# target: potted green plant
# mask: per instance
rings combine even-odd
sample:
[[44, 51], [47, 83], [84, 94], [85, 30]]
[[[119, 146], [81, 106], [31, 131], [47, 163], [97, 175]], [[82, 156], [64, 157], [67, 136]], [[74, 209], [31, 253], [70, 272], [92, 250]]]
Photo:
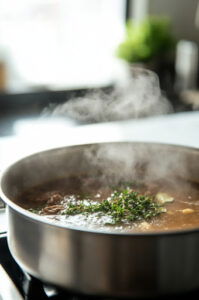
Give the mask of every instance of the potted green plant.
[[169, 19], [165, 17], [150, 16], [140, 22], [128, 21], [126, 25], [126, 33], [125, 40], [118, 46], [117, 51], [117, 56], [125, 61], [131, 65], [134, 64], [138, 64], [146, 67], [150, 69], [156, 70], [157, 66], [162, 60], [166, 60], [171, 57], [172, 53], [174, 53], [175, 45], [175, 39], [171, 27], [171, 23]]

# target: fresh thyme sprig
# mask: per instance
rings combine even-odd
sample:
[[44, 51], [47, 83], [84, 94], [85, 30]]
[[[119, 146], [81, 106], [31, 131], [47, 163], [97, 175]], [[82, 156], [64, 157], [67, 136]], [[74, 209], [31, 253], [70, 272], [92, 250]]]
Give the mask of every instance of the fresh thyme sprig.
[[153, 197], [145, 195], [142, 195], [128, 188], [121, 191], [115, 191], [110, 197], [106, 199], [101, 202], [97, 203], [93, 201], [78, 201], [77, 203], [69, 202], [66, 210], [62, 212], [63, 214], [70, 215], [82, 214], [97, 213], [110, 216], [112, 220], [110, 223], [115, 225], [116, 224], [132, 221], [137, 221], [146, 220], [156, 216], [163, 212], [165, 212], [165, 208], [156, 202], [155, 202]]

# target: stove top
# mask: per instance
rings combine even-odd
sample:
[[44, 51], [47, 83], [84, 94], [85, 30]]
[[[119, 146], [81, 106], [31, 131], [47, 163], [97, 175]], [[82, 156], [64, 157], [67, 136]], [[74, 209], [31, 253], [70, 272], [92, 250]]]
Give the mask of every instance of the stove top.
[[[56, 287], [47, 285], [39, 280], [30, 275], [20, 268], [11, 255], [8, 247], [7, 240], [7, 236], [5, 232], [4, 234], [0, 234], [0, 293], [0, 300], [84, 300], [89, 299], [96, 300], [94, 299], [107, 300], [113, 300], [113, 298], [103, 297], [96, 297], [81, 295], [77, 295], [72, 293], [65, 290], [57, 289]], [[199, 290], [184, 294], [175, 295], [175, 299], [183, 300], [184, 299], [195, 300], [199, 298]], [[168, 295], [160, 298], [163, 299], [168, 299]], [[161, 299], [156, 297], [156, 300]]]

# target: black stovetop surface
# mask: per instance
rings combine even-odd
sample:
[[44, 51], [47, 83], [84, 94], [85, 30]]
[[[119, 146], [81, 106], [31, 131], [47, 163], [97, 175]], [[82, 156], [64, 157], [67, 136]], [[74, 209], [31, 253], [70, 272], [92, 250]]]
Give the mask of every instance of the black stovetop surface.
[[[89, 299], [96, 300], [94, 299], [103, 300], [113, 300], [113, 298], [103, 297], [94, 297], [82, 295], [78, 295], [64, 290], [58, 289], [52, 286], [49, 286], [37, 279], [31, 276], [22, 270], [15, 261], [11, 255], [8, 247], [6, 234], [2, 234], [4, 235], [0, 235], [0, 263], [9, 276], [12, 280], [19, 291], [23, 299], [28, 300], [49, 300], [47, 299], [54, 300], [84, 300]], [[161, 299], [167, 299], [173, 296], [176, 299], [184, 300], [182, 299], [193, 300], [199, 299], [199, 290], [187, 293], [175, 295], [166, 296], [159, 298], [155, 298], [156, 300]], [[13, 300], [11, 299], [5, 299], [8, 300]], [[1, 294], [0, 297], [1, 300]]]

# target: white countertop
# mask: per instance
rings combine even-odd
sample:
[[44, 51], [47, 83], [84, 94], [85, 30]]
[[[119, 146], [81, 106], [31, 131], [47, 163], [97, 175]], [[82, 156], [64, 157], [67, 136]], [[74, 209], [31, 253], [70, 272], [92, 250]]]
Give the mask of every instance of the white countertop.
[[16, 124], [16, 135], [13, 137], [4, 137], [0, 138], [0, 169], [17, 159], [32, 153], [50, 148], [59, 147], [67, 145], [101, 142], [116, 141], [139, 141], [154, 142], [174, 144], [189, 146], [199, 148], [199, 112], [189, 112], [187, 113], [180, 113], [155, 117], [151, 118], [116, 122], [102, 123], [89, 125], [77, 126], [75, 127], [67, 122], [61, 121], [56, 121], [51, 123], [40, 120], [30, 121], [21, 121]]

